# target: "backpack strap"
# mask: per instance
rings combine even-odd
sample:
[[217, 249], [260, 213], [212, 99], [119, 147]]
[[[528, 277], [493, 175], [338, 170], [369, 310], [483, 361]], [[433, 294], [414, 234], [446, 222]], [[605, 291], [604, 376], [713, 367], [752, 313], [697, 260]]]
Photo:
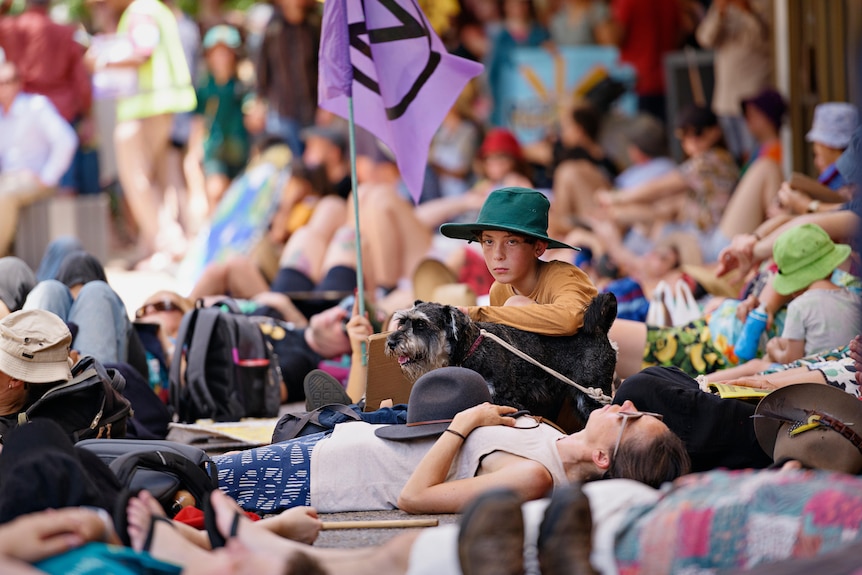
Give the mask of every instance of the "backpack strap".
[[178, 332], [175, 349], [169, 370], [169, 402], [174, 416], [179, 416], [179, 410], [181, 395], [181, 390], [183, 386], [182, 371], [184, 348], [188, 343], [190, 329], [192, 331], [198, 312], [197, 308], [186, 313], [182, 319]]
[[187, 386], [192, 395], [196, 398], [196, 402], [205, 407], [207, 413], [215, 412], [217, 406], [213, 397], [207, 386], [206, 377], [207, 354], [212, 336], [221, 312], [214, 310], [209, 310], [208, 314], [199, 312], [192, 336], [195, 344], [188, 347], [187, 354], [187, 360], [185, 376]]
[[360, 421], [361, 417], [353, 410], [349, 407], [341, 404], [328, 404], [301, 415], [288, 414], [282, 418], [295, 417], [295, 419], [286, 421], [280, 428], [277, 424], [273, 434], [273, 442], [279, 442], [286, 441], [298, 437], [302, 431], [307, 425], [312, 424], [321, 427], [328, 427], [325, 425], [321, 424], [319, 418], [321, 413], [326, 410], [333, 411], [340, 413], [355, 421]]
[[152, 451], [128, 453], [115, 459], [109, 466], [117, 477], [121, 484], [128, 486], [132, 477], [138, 468], [141, 468], [170, 473], [178, 477], [182, 483], [184, 489], [188, 490], [193, 496], [200, 507], [211, 492], [218, 487], [217, 471], [215, 465], [211, 462], [206, 463], [206, 471], [185, 456], [171, 452], [156, 449]]

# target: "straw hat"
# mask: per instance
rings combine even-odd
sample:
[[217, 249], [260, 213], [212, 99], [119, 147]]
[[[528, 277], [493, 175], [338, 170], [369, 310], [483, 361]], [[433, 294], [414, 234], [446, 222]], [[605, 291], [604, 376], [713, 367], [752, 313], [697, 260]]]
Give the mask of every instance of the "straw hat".
[[760, 401], [755, 412], [754, 428], [759, 443], [765, 453], [772, 455], [774, 461], [793, 459], [800, 461], [805, 467], [858, 474], [862, 469], [862, 402], [846, 392], [827, 385], [811, 383], [791, 385], [775, 390]]
[[443, 263], [434, 259], [425, 259], [417, 267], [413, 277], [413, 289], [415, 298], [423, 301], [458, 306], [475, 306], [477, 302], [476, 295], [468, 285], [458, 282], [456, 275]]

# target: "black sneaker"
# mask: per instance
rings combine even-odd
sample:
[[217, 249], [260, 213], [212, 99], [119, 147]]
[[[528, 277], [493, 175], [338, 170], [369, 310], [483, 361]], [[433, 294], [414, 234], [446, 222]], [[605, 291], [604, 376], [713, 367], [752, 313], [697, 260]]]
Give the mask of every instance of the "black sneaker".
[[522, 575], [524, 571], [523, 561], [524, 543], [524, 526], [520, 500], [515, 493], [509, 490], [493, 490], [480, 495], [465, 508], [462, 518], [458, 541], [458, 554], [463, 575]]
[[592, 527], [591, 512], [588, 499], [578, 483], [555, 490], [540, 527], [537, 545], [539, 561], [542, 575], [597, 575], [590, 562]]
[[306, 400], [306, 411], [313, 411], [325, 405], [334, 404], [351, 405], [352, 401], [339, 381], [331, 375], [320, 369], [315, 369], [308, 373], [304, 379], [303, 383]]

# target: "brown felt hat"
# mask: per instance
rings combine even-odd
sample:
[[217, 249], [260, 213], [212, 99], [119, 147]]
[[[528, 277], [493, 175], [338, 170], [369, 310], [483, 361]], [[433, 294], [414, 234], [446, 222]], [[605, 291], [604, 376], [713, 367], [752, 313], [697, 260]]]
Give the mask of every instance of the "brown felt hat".
[[406, 425], [391, 425], [377, 429], [374, 433], [380, 438], [394, 440], [410, 440], [441, 435], [458, 412], [492, 400], [486, 380], [478, 372], [462, 367], [449, 366], [432, 370], [419, 377], [414, 384], [408, 400]]
[[805, 467], [855, 474], [862, 472], [862, 401], [839, 389], [824, 384], [805, 383], [791, 385], [775, 390], [760, 401], [755, 412], [754, 428], [759, 443], [763, 450], [777, 462], [786, 459], [798, 459]]

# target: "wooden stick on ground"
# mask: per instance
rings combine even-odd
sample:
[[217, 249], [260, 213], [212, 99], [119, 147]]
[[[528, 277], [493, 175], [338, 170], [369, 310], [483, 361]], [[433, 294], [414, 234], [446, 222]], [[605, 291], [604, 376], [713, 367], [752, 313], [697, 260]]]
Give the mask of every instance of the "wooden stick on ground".
[[397, 528], [433, 527], [438, 525], [438, 519], [396, 519], [394, 520], [367, 520], [345, 521], [326, 521], [322, 522], [322, 530], [348, 529], [364, 529]]

